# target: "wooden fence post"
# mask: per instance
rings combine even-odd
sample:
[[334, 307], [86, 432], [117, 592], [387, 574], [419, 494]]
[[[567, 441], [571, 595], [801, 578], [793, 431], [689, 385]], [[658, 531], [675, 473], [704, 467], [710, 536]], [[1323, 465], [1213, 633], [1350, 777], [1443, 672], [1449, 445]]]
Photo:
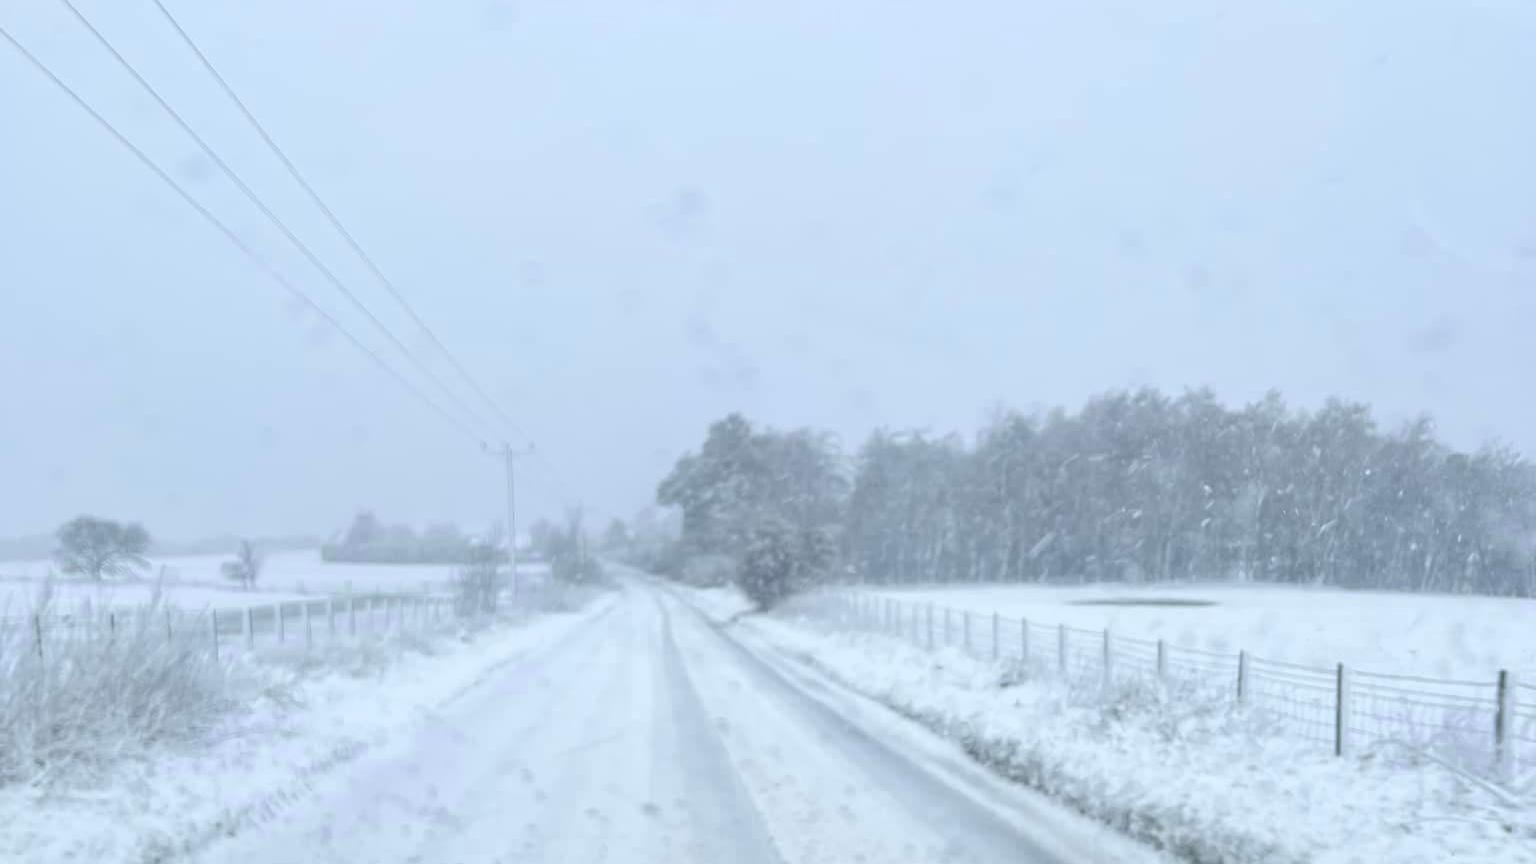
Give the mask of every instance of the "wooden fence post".
[[254, 606], [247, 606], [244, 612], [243, 621], [245, 641], [247, 650], [254, 650]]
[[1029, 624], [1027, 618], [1021, 619], [1020, 637], [1021, 659], [1021, 666], [1027, 668], [1030, 659], [1029, 634]]
[[1156, 646], [1156, 675], [1160, 684], [1166, 684], [1167, 669], [1166, 656], [1166, 649], [1164, 640], [1158, 639]]
[[39, 613], [34, 613], [32, 617], [36, 652], [39, 658], [42, 658], [44, 654], [41, 618]]
[[929, 602], [926, 606], [926, 636], [927, 648], [930, 652], [934, 650], [934, 626], [933, 603]]
[[950, 646], [952, 642], [951, 613], [950, 607], [945, 606], [944, 611], [943, 644], [946, 648]]
[[1335, 756], [1343, 756], [1347, 750], [1347, 734], [1348, 726], [1347, 721], [1349, 709], [1349, 682], [1345, 664], [1341, 662], [1337, 664], [1335, 719]]
[[277, 602], [273, 606], [273, 610], [278, 644], [282, 644], [285, 640], [285, 633], [282, 604]]
[[306, 597], [302, 602], [302, 617], [305, 635], [305, 651], [311, 651], [313, 642], [311, 615], [311, 601]]
[[210, 625], [213, 654], [214, 659], [216, 663], [220, 661], [219, 630], [218, 613], [217, 609], [210, 609]]
[[357, 630], [357, 620], [355, 600], [352, 591], [352, 584], [349, 580], [346, 585], [346, 602], [349, 618], [349, 635], [355, 638]]
[[1000, 657], [999, 630], [999, 615], [995, 610], [992, 614], [992, 659], [995, 663]]
[[971, 625], [972, 613], [968, 610], [963, 611], [963, 634], [964, 640], [963, 649], [965, 654], [971, 655], [972, 650]]
[[1245, 650], [1240, 650], [1238, 657], [1237, 682], [1237, 702], [1239, 706], [1246, 705], [1248, 700], [1248, 667], [1249, 663], [1248, 656]]
[[1511, 777], [1516, 763], [1515, 738], [1511, 733], [1516, 707], [1517, 684], [1515, 675], [1507, 670], [1499, 670], [1497, 682], [1497, 711], [1495, 722], [1496, 769], [1500, 777], [1506, 779]]

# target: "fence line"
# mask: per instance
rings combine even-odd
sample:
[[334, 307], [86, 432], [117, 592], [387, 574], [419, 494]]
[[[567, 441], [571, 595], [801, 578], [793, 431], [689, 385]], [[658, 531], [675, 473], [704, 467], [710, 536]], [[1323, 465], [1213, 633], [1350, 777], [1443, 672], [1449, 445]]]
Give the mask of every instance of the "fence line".
[[1226, 699], [1296, 737], [1330, 748], [1339, 756], [1381, 744], [1404, 744], [1426, 750], [1469, 769], [1505, 777], [1536, 768], [1536, 684], [1503, 669], [1487, 682], [1368, 672], [1338, 664], [1329, 668], [1268, 659], [1242, 651], [1224, 653], [1058, 624], [1050, 625], [1035, 621], [843, 590], [826, 593], [832, 602], [813, 611], [830, 611], [833, 623], [895, 636], [927, 650], [955, 648], [977, 659], [1000, 661], [1062, 676], [1072, 686], [1102, 686], [1127, 680], [1192, 690]]
[[[30, 649], [45, 660], [50, 644], [115, 638], [120, 631], [135, 630], [163, 633], [166, 641], [200, 645], [215, 658], [275, 645], [309, 649], [336, 641], [406, 631], [424, 631], [447, 620], [482, 611], [464, 608], [465, 597], [436, 592], [426, 583], [421, 593], [395, 592], [348, 593], [222, 608], [185, 609], [163, 603], [128, 606], [96, 606], [84, 601], [73, 611], [55, 609], [39, 612], [0, 614], [0, 647], [22, 643], [13, 637], [25, 632]], [[558, 589], [548, 583], [521, 586], [517, 606], [535, 608], [550, 600], [544, 594]]]

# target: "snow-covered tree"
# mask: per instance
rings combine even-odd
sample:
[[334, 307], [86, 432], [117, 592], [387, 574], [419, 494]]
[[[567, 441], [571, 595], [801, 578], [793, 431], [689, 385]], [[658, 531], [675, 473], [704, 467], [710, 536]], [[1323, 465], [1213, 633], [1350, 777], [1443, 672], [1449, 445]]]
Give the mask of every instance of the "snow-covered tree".
[[687, 570], [687, 560], [728, 561], [739, 582], [748, 578], [744, 568], [748, 550], [768, 544], [790, 556], [785, 584], [806, 582], [832, 561], [837, 542], [848, 484], [841, 468], [841, 457], [831, 436], [809, 430], [782, 431], [754, 429], [741, 415], [733, 414], [711, 425], [699, 453], [684, 456], [658, 487], [658, 503], [681, 509], [682, 519], [678, 571]]

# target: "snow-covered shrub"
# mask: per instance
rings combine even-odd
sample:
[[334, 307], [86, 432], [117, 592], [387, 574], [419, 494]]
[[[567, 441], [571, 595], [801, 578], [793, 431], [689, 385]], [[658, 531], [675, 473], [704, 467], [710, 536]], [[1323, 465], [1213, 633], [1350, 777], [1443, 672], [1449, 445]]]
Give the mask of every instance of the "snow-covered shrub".
[[202, 737], [231, 706], [231, 667], [214, 659], [207, 618], [176, 613], [158, 604], [128, 613], [99, 610], [66, 617], [54, 613], [46, 597], [31, 611], [0, 625], [0, 783], [45, 780], [76, 769], [87, 768], [150, 743], [190, 743]]
[[497, 604], [497, 597], [505, 577], [499, 574], [495, 558], [488, 555], [481, 555], [475, 560], [459, 569], [452, 580], [453, 607], [458, 618], [494, 612]]
[[752, 529], [737, 579], [741, 590], [761, 609], [769, 609], [789, 594], [796, 567], [796, 551], [790, 527], [779, 520], [766, 520]]
[[792, 593], [814, 582], [832, 556], [833, 545], [830, 536], [822, 529], [797, 529], [782, 519], [766, 518], [754, 525], [750, 532], [736, 579], [738, 586], [760, 609], [772, 608]]

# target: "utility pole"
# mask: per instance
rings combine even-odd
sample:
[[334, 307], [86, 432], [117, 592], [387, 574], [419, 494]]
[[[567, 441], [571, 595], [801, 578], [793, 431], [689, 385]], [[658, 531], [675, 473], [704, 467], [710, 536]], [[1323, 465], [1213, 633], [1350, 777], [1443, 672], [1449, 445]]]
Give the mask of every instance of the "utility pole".
[[516, 609], [519, 597], [519, 578], [517, 568], [517, 542], [515, 498], [515, 455], [509, 443], [504, 445], [507, 488], [507, 503], [508, 551], [511, 592], [511, 606]]
[[506, 519], [508, 539], [508, 554], [512, 605], [516, 606], [519, 595], [520, 581], [517, 569], [517, 538], [515, 492], [515, 461], [517, 457], [533, 453], [533, 445], [523, 451], [515, 451], [509, 443], [503, 443], [501, 450], [501, 454], [505, 461], [506, 483]]

